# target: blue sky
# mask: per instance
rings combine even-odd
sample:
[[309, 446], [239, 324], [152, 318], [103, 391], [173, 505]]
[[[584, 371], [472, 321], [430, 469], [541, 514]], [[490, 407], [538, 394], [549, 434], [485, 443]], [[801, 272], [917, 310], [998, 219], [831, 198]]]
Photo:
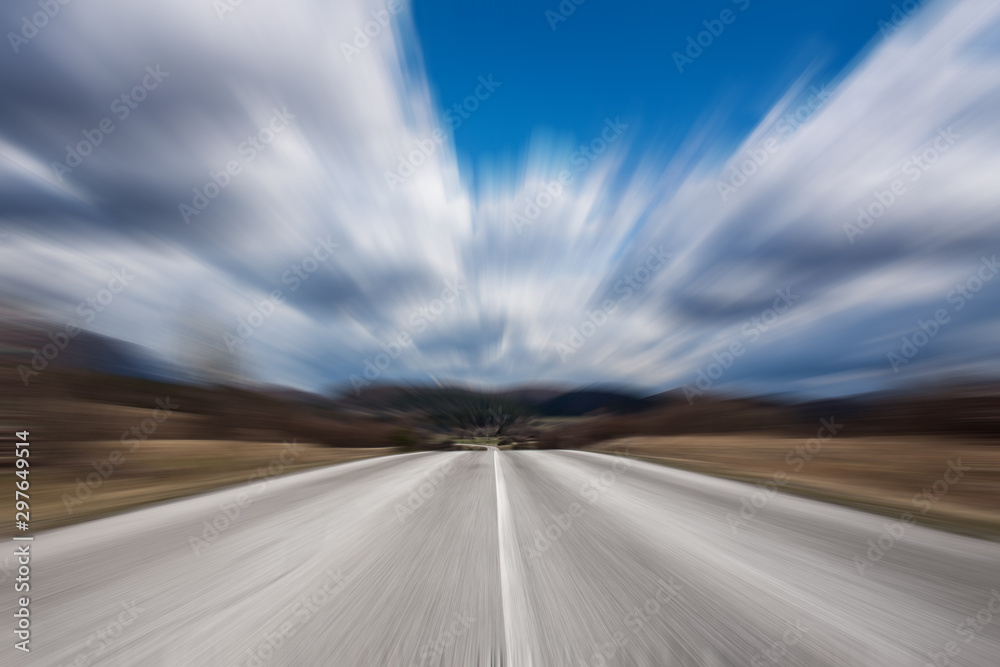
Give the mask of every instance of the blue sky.
[[[0, 279], [5, 287], [0, 312], [25, 312], [48, 327], [70, 323], [138, 345], [194, 378], [214, 375], [314, 389], [392, 381], [454, 381], [479, 385], [611, 383], [649, 390], [778, 392], [824, 396], [940, 382], [944, 377], [1000, 377], [1000, 279], [991, 274], [1000, 246], [1000, 8], [994, 0], [934, 0], [882, 37], [878, 22], [893, 20], [894, 3], [676, 2], [625, 5], [587, 0], [553, 30], [545, 14], [560, 3], [403, 3], [391, 14], [384, 0], [300, 0], [232, 5], [193, 0], [94, 0], [68, 4], [36, 30], [24, 28], [29, 4], [9, 3], [0, 10], [7, 40], [0, 57]], [[79, 309], [123, 269], [136, 277], [106, 308], [81, 322]], [[723, 28], [680, 73], [672, 57], [707, 28]], [[476, 107], [452, 130], [445, 110], [477, 93]]]
[[[623, 115], [642, 127], [640, 141], [657, 141], [667, 155], [698, 123], [713, 114], [723, 115], [725, 135], [734, 143], [751, 131], [803, 72], [812, 67], [817, 82], [833, 80], [878, 34], [877, 22], [892, 15], [891, 3], [855, 0], [833, 3], [752, 0], [704, 2], [671, 1], [618, 3], [587, 0], [563, 21], [550, 22], [545, 11], [558, 11], [559, 2], [524, 1], [474, 3], [452, 0], [414, 3], [413, 12], [427, 76], [440, 108], [447, 108], [469, 95], [479, 75], [492, 73], [504, 89], [454, 133], [459, 154], [475, 162], [520, 155], [538, 130], [583, 139], [589, 137], [608, 115]], [[679, 72], [671, 54], [686, 50], [687, 38], [707, 29], [702, 23], [716, 21], [725, 9], [735, 16], [699, 57]]]

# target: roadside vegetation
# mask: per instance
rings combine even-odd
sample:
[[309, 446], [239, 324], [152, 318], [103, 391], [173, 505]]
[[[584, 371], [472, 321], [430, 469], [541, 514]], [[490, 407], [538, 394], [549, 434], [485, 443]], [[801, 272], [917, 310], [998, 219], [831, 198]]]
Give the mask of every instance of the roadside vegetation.
[[[980, 386], [939, 387], [930, 392], [806, 403], [757, 398], [710, 397], [691, 403], [673, 392], [645, 398], [613, 390], [572, 390], [532, 387], [492, 393], [459, 387], [380, 386], [361, 392], [314, 394], [282, 388], [172, 382], [66, 367], [48, 369], [25, 387], [10, 365], [0, 371], [0, 438], [11, 441], [15, 431], [30, 431], [33, 525], [42, 529], [102, 516], [138, 506], [243, 482], [262, 469], [267, 477], [385, 454], [490, 446], [506, 449], [584, 449], [617, 451], [669, 465], [753, 483], [769, 483], [779, 471], [789, 476], [780, 489], [889, 514], [913, 508], [915, 497], [934, 485], [951, 459], [971, 467], [960, 482], [932, 502], [920, 521], [976, 534], [1000, 534], [1000, 389]], [[833, 436], [816, 442], [817, 428], [828, 418], [842, 425]], [[14, 476], [12, 446], [5, 446], [0, 461], [5, 479]], [[10, 518], [2, 526], [6, 535], [14, 530]], [[804, 458], [802, 447], [817, 449]]]

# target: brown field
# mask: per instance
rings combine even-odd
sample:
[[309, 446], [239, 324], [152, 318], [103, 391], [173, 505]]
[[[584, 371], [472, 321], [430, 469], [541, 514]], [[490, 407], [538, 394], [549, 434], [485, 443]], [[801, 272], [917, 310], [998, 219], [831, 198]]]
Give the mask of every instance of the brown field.
[[[119, 442], [66, 443], [66, 449], [73, 449], [75, 444], [104, 471], [110, 473], [105, 479], [91, 463], [85, 467], [37, 466], [30, 469], [31, 532], [89, 520], [149, 504], [247, 482], [250, 477], [262, 470], [265, 477], [286, 474], [312, 468], [396, 453], [399, 448], [337, 448], [322, 445], [226, 441], [180, 440], [148, 440], [131, 452]], [[7, 488], [14, 488], [13, 470], [5, 465], [3, 485]], [[14, 534], [13, 516], [9, 514], [2, 526], [3, 535]], [[83, 483], [92, 473], [93, 488], [81, 487], [78, 495], [78, 480]]]
[[[1000, 537], [1000, 443], [977, 440], [907, 437], [837, 437], [811, 444], [815, 453], [808, 462], [807, 440], [778, 436], [742, 435], [646, 437], [640, 436], [605, 441], [587, 448], [596, 451], [626, 451], [632, 456], [680, 468], [751, 483], [783, 480], [782, 490], [895, 517], [908, 511], [921, 523], [942, 529], [996, 539]], [[954, 471], [948, 475], [955, 483], [941, 483], [949, 469], [949, 461], [968, 468], [959, 479]], [[929, 497], [919, 498], [925, 487], [931, 493]], [[945, 490], [939, 497], [932, 488], [937, 481], [937, 491]]]

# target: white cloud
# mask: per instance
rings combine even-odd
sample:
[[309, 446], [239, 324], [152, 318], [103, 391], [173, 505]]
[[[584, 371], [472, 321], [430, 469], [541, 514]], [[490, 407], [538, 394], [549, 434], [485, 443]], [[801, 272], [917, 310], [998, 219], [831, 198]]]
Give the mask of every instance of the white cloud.
[[[340, 47], [384, 5], [374, 2], [243, 4], [220, 20], [208, 3], [189, 0], [138, 5], [112, 0], [94, 0], [85, 10], [70, 6], [17, 56], [20, 69], [4, 75], [5, 89], [27, 91], [4, 118], [1, 167], [28, 186], [3, 193], [12, 227], [44, 227], [0, 246], [0, 279], [17, 285], [22, 298], [56, 295], [45, 303], [56, 320], [111, 266], [130, 261], [142, 275], [102, 323], [104, 333], [169, 350], [176, 331], [188, 330], [186, 300], [196, 293], [220, 339], [261, 296], [282, 288], [289, 300], [245, 346], [256, 376], [313, 388], [348, 377], [400, 331], [411, 331], [417, 343], [396, 360], [384, 377], [427, 375], [493, 382], [545, 380], [624, 381], [662, 388], [688, 383], [714, 352], [744, 338], [739, 325], [769, 307], [776, 290], [791, 287], [803, 298], [719, 380], [773, 386], [772, 375], [819, 385], [887, 380], [884, 350], [869, 341], [895, 335], [944, 297], [961, 268], [998, 249], [1000, 60], [969, 46], [1000, 13], [994, 2], [979, 0], [933, 5], [928, 16], [879, 44], [737, 192], [722, 202], [716, 185], [809, 94], [803, 79], [724, 164], [687, 164], [691, 153], [718, 154], [707, 132], [690, 137], [689, 151], [667, 166], [626, 131], [520, 233], [510, 219], [572, 163], [565, 145], [538, 140], [525, 159], [519, 181], [495, 180], [474, 194], [463, 188], [450, 136], [393, 192], [384, 176], [441, 125], [418, 63], [402, 63], [402, 45], [416, 38], [405, 11], [347, 63]], [[107, 114], [109, 101], [131, 89], [145, 66], [158, 64], [171, 75], [55, 190], [51, 174], [40, 171]], [[240, 142], [267, 125], [276, 106], [296, 118], [187, 226], [177, 208], [239, 153]], [[673, 257], [564, 364], [556, 348], [629, 275], [661, 244]], [[996, 358], [996, 341], [974, 333], [996, 321], [981, 314], [949, 328], [932, 363], [947, 370], [945, 349], [961, 360]], [[905, 179], [906, 192], [852, 245], [843, 228], [895, 178]], [[293, 294], [280, 277], [327, 235], [342, 248]], [[465, 296], [421, 333], [412, 332], [412, 314], [438, 296], [446, 279], [467, 280]], [[899, 165], [949, 127], [959, 138], [916, 180], [907, 180]], [[37, 80], [72, 103], [55, 109], [45, 96], [27, 93]], [[623, 186], [618, 179], [625, 155], [640, 153], [640, 169]], [[999, 289], [980, 302], [1000, 304]], [[7, 23], [20, 19], [9, 8], [1, 13]]]

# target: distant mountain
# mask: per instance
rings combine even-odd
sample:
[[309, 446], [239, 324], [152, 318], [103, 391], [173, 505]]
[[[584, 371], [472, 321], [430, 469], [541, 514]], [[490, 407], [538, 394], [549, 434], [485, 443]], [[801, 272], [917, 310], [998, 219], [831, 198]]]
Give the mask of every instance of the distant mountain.
[[72, 368], [88, 370], [106, 374], [154, 380], [168, 379], [171, 374], [162, 363], [152, 357], [146, 349], [141, 346], [87, 331], [81, 331], [72, 338], [66, 337], [65, 328], [41, 321], [22, 319], [18, 321], [10, 320], [0, 331], [0, 358], [15, 368], [21, 365], [31, 368], [34, 361], [36, 367], [53, 368]]
[[537, 406], [545, 402], [558, 397], [570, 391], [568, 388], [544, 387], [531, 386], [527, 387], [518, 387], [498, 392], [497, 396], [523, 402], [530, 405]]
[[326, 396], [319, 394], [285, 386], [271, 385], [256, 387], [256, 392], [279, 401], [319, 408], [331, 408], [336, 407], [336, 401]]
[[655, 401], [633, 395], [610, 391], [594, 390], [579, 390], [565, 393], [542, 402], [536, 405], [537, 411], [546, 416], [582, 416], [590, 413], [603, 412], [635, 412], [644, 410], [654, 405]]
[[383, 385], [366, 389], [360, 395], [344, 394], [337, 401], [342, 407], [374, 411], [419, 412], [434, 415], [478, 412], [546, 416], [580, 416], [591, 413], [610, 412], [634, 412], [649, 408], [660, 400], [642, 398], [635, 394], [605, 389], [585, 389], [571, 390], [541, 387], [514, 388], [497, 392], [479, 391], [462, 387], [444, 387]]

